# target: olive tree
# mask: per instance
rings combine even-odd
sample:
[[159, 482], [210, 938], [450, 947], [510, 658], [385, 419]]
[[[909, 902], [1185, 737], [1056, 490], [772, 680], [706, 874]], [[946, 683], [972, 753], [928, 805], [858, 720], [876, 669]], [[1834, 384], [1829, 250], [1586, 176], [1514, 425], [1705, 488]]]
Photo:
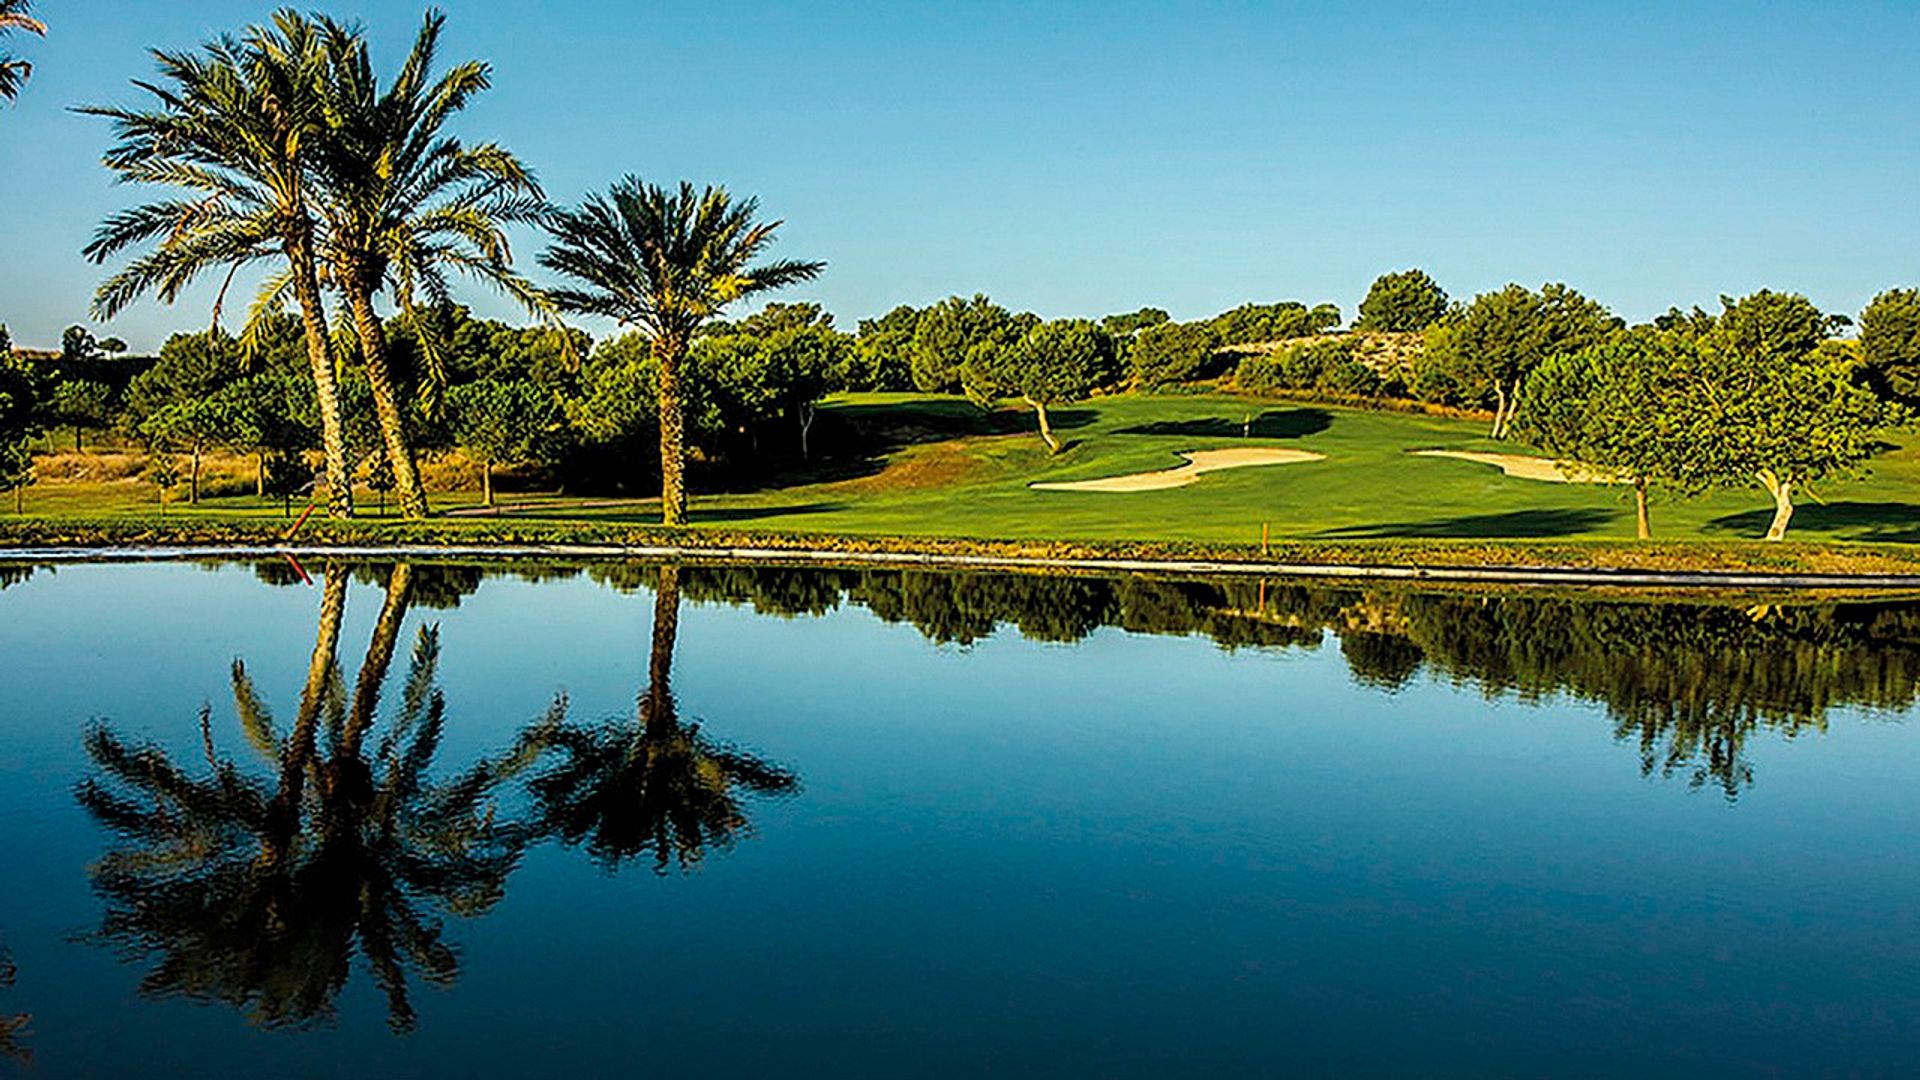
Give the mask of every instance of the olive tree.
[[495, 464], [536, 461], [546, 457], [565, 418], [550, 393], [530, 381], [485, 379], [451, 387], [447, 392], [448, 409], [456, 438], [480, 462], [484, 505], [494, 505], [492, 471]]

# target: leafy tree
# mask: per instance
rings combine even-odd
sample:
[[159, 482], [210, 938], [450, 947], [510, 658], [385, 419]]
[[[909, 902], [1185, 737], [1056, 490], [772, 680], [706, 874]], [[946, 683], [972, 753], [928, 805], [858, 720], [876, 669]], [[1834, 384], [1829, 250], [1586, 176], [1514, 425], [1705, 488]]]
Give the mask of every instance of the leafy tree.
[[1355, 329], [1390, 332], [1421, 332], [1438, 321], [1447, 313], [1448, 295], [1424, 270], [1416, 269], [1383, 274], [1375, 279], [1360, 306]]
[[630, 176], [614, 185], [608, 195], [592, 195], [578, 211], [555, 210], [548, 223], [556, 241], [540, 258], [544, 266], [580, 284], [554, 291], [554, 299], [563, 309], [613, 318], [645, 335], [656, 369], [663, 523], [674, 526], [687, 524], [682, 368], [695, 336], [729, 304], [758, 293], [817, 277], [824, 263], [786, 260], [754, 265], [754, 261], [772, 242], [779, 222], [757, 222], [758, 202], [753, 197], [736, 202], [723, 187], [697, 191], [684, 181], [672, 192]]
[[1035, 410], [1040, 434], [1052, 454], [1058, 454], [1063, 446], [1051, 430], [1048, 408], [1088, 397], [1096, 388], [1116, 382], [1119, 372], [1111, 336], [1090, 321], [1079, 319], [1047, 321], [1031, 329], [1010, 349], [978, 351], [962, 368], [962, 380], [971, 396], [984, 401], [1003, 396], [1017, 396]]
[[61, 360], [68, 363], [85, 361], [97, 358], [101, 353], [99, 344], [92, 333], [82, 326], [74, 325], [66, 328], [62, 335], [61, 352]]
[[[801, 321], [745, 320], [721, 336], [705, 338], [694, 351], [695, 367], [709, 388], [718, 426], [731, 431], [745, 430], [757, 449], [757, 430], [764, 422], [780, 420], [797, 426], [802, 459], [810, 457], [810, 433], [819, 401], [828, 393], [849, 361], [850, 341], [831, 327], [830, 317]], [[792, 305], [798, 309], [815, 305]]]
[[[31, 0], [0, 0], [0, 41], [14, 33], [21, 31], [43, 37], [47, 31], [44, 24], [30, 16]], [[32, 63], [0, 49], [0, 100], [13, 102], [31, 74]]]
[[1425, 363], [1439, 369], [1449, 380], [1473, 392], [1479, 404], [1494, 405], [1493, 437], [1503, 437], [1517, 405], [1520, 386], [1537, 365], [1553, 355], [1575, 351], [1604, 339], [1622, 324], [1603, 307], [1564, 285], [1549, 282], [1538, 293], [1516, 284], [1476, 297], [1472, 303], [1429, 329]]
[[1774, 499], [1775, 512], [1765, 538], [1782, 540], [1792, 515], [1794, 490], [1834, 474], [1843, 474], [1860, 466], [1876, 452], [1878, 431], [1899, 417], [1859, 384], [1853, 353], [1826, 342], [1827, 318], [1801, 296], [1764, 291], [1738, 301], [1723, 300], [1724, 310], [1702, 340], [1687, 433], [1717, 485], [1742, 487], [1756, 480]]
[[[227, 442], [237, 433], [242, 423], [230, 409], [231, 402], [224, 396], [204, 400], [179, 402], [167, 405], [142, 422], [139, 432], [147, 438], [155, 454], [170, 459], [174, 451], [183, 450], [189, 458], [187, 477], [190, 506], [199, 503], [199, 480], [203, 454], [209, 449]], [[172, 485], [163, 483], [163, 489]]]
[[1635, 495], [1637, 536], [1644, 540], [1651, 536], [1648, 496], [1649, 484], [1670, 485], [1688, 494], [1702, 489], [1708, 481], [1690, 419], [1687, 396], [1695, 391], [1689, 380], [1699, 361], [1697, 345], [1674, 334], [1653, 330], [1628, 333], [1572, 353], [1549, 356], [1527, 378], [1523, 403], [1515, 416], [1513, 432], [1521, 440], [1564, 459], [1602, 468], [1631, 484]]
[[860, 319], [849, 363], [839, 382], [847, 390], [902, 391], [915, 389], [911, 358], [915, 336], [922, 312], [903, 303], [877, 319]]
[[1131, 354], [1134, 382], [1141, 390], [1156, 390], [1202, 377], [1220, 344], [1216, 330], [1207, 322], [1187, 323], [1160, 323], [1141, 330], [1134, 339]]
[[285, 9], [266, 27], [250, 27], [239, 36], [221, 36], [193, 52], [155, 51], [159, 80], [136, 84], [152, 97], [151, 109], [88, 107], [81, 111], [111, 120], [118, 141], [105, 155], [106, 164], [125, 181], [179, 189], [180, 195], [116, 214], [101, 224], [85, 253], [97, 263], [151, 240], [154, 248], [110, 276], [95, 294], [94, 309], [102, 318], [110, 317], [147, 292], [171, 303], [193, 280], [210, 271], [231, 275], [239, 266], [277, 262], [254, 306], [255, 317], [277, 311], [282, 293], [291, 292], [300, 311], [326, 466], [329, 512], [336, 517], [352, 516], [352, 496], [332, 339], [320, 289], [314, 213], [310, 207], [312, 154], [326, 134], [324, 79], [327, 57], [315, 22]]
[[[321, 18], [328, 70], [323, 85], [328, 124], [316, 155], [317, 211], [326, 224], [320, 253], [351, 314], [383, 447], [392, 464], [402, 512], [413, 519], [427, 516], [428, 504], [408, 436], [398, 379], [390, 366], [386, 336], [373, 300], [387, 289], [411, 322], [417, 293], [444, 302], [449, 292], [448, 271], [463, 273], [493, 285], [539, 314], [549, 310], [544, 296], [512, 269], [505, 226], [534, 219], [543, 201], [530, 172], [511, 154], [492, 142], [470, 147], [444, 132], [444, 125], [491, 81], [487, 64], [463, 62], [435, 77], [433, 69], [445, 15], [430, 11], [399, 73], [382, 90], [361, 32]], [[422, 387], [428, 413], [436, 413], [443, 379], [430, 361]]]
[[492, 474], [494, 464], [539, 461], [548, 457], [564, 417], [551, 395], [527, 380], [483, 380], [452, 387], [448, 392], [448, 404], [456, 437], [462, 446], [477, 456], [481, 465], [483, 495], [486, 506], [494, 505]]
[[1171, 321], [1171, 315], [1163, 309], [1155, 307], [1144, 307], [1132, 313], [1108, 315], [1100, 320], [1100, 328], [1115, 338], [1131, 337], [1150, 327], [1160, 325]]
[[1891, 289], [1877, 295], [1861, 313], [1859, 344], [1866, 365], [1875, 382], [1887, 395], [1908, 403], [1920, 402], [1920, 289]]
[[915, 328], [911, 364], [914, 386], [923, 392], [951, 392], [960, 388], [961, 367], [977, 353], [1010, 346], [1039, 320], [1029, 313], [1015, 315], [978, 293], [969, 300], [954, 295], [923, 311]]
[[1323, 304], [1310, 308], [1296, 300], [1269, 304], [1245, 304], [1218, 315], [1210, 321], [1219, 345], [1257, 344], [1314, 335], [1336, 328], [1341, 322], [1340, 310], [1332, 304]]
[[74, 450], [82, 450], [82, 428], [99, 428], [110, 422], [112, 415], [112, 387], [98, 381], [79, 379], [62, 379], [54, 384], [51, 403], [51, 417], [59, 425], [71, 427], [74, 435]]
[[16, 361], [9, 347], [0, 353], [0, 491], [10, 490], [15, 494], [15, 512], [21, 511], [24, 489], [32, 480], [32, 462], [29, 441], [41, 434], [47, 393], [44, 379], [29, 365]]

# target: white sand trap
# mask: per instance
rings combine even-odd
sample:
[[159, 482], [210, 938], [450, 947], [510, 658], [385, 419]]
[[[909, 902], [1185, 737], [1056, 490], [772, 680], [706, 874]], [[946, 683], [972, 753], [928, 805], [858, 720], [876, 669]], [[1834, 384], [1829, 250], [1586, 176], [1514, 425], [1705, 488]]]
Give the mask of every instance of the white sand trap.
[[1418, 450], [1411, 453], [1421, 456], [1450, 458], [1494, 466], [1510, 477], [1555, 483], [1580, 483], [1609, 484], [1622, 482], [1602, 469], [1579, 463], [1525, 455], [1484, 452], [1445, 450]]
[[1189, 463], [1178, 468], [1082, 481], [1034, 483], [1029, 487], [1039, 490], [1094, 492], [1139, 492], [1172, 489], [1189, 485], [1205, 473], [1244, 467], [1287, 464], [1323, 460], [1325, 455], [1302, 450], [1273, 448], [1229, 448], [1184, 452], [1178, 454]]

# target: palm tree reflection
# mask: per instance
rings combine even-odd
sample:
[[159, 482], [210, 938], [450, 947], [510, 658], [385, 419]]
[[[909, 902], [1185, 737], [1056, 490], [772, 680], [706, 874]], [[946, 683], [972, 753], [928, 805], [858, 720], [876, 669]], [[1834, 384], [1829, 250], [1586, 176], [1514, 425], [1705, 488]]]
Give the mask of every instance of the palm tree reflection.
[[135, 958], [155, 961], [141, 987], [146, 994], [226, 1001], [266, 1026], [297, 1025], [330, 1018], [357, 950], [386, 999], [390, 1027], [405, 1033], [415, 1025], [410, 978], [444, 986], [459, 974], [458, 953], [444, 938], [438, 914], [479, 915], [498, 902], [526, 844], [523, 830], [495, 820], [493, 795], [528, 762], [524, 756], [482, 761], [445, 781], [429, 776], [445, 723], [445, 700], [437, 684], [439, 645], [436, 627], [419, 630], [396, 717], [368, 753], [379, 701], [409, 601], [411, 568], [401, 563], [390, 570], [382, 609], [349, 703], [336, 656], [348, 577], [341, 566], [327, 570], [316, 643], [294, 723], [282, 735], [240, 660], [231, 671], [235, 709], [248, 741], [273, 775], [261, 776], [216, 752], [208, 707], [200, 715], [207, 774], [190, 773], [157, 746], [131, 746], [103, 724], [88, 732], [86, 748], [102, 775], [84, 781], [77, 793], [84, 806], [122, 841], [93, 867], [95, 889], [108, 904], [99, 936]]
[[[23, 1065], [32, 1063], [33, 1051], [23, 1042], [32, 1019], [30, 1014], [21, 1013], [12, 1015], [0, 1014], [0, 1060], [10, 1060]], [[6, 989], [14, 985], [17, 975], [17, 970], [10, 956], [4, 949], [0, 949], [0, 989]]]
[[557, 762], [530, 782], [538, 829], [571, 845], [583, 845], [592, 858], [611, 871], [631, 858], [650, 854], [655, 873], [695, 868], [709, 849], [726, 850], [751, 829], [741, 802], [741, 794], [783, 795], [798, 791], [798, 779], [792, 771], [716, 741], [678, 715], [671, 687], [671, 669], [678, 627], [679, 569], [668, 565], [659, 569], [647, 684], [640, 693], [634, 722], [612, 721], [589, 725], [564, 722], [565, 698], [556, 701], [552, 722], [531, 731], [522, 746], [557, 754]]

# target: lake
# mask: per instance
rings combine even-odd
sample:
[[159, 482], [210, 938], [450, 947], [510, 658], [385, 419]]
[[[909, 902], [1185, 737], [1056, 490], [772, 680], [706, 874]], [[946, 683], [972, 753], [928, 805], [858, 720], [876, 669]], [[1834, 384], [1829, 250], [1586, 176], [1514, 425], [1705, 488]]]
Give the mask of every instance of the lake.
[[1909, 1073], [1920, 1058], [1920, 730], [1908, 721], [1920, 683], [1920, 602], [1694, 598], [769, 567], [280, 562], [0, 565], [0, 950], [0, 1073], [41, 1077], [606, 1075], [1077, 1076], [1820, 1074]]

